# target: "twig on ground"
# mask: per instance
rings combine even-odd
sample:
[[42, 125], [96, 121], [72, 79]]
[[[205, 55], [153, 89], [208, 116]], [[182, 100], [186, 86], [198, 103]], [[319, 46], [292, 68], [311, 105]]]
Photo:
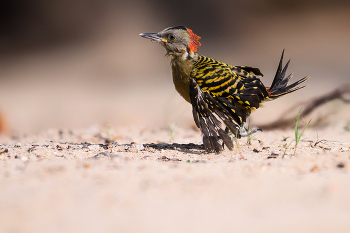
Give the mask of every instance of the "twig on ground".
[[[292, 125], [295, 120], [294, 116], [287, 118], [286, 116], [291, 112], [297, 108], [301, 106], [305, 106], [303, 111], [301, 112], [300, 117], [304, 117], [308, 115], [317, 108], [333, 100], [338, 99], [342, 100], [343, 102], [348, 104], [350, 103], [350, 99], [345, 98], [345, 94], [350, 93], [350, 84], [349, 84], [342, 87], [338, 88], [331, 92], [327, 94], [311, 99], [307, 101], [303, 101], [296, 104], [282, 113], [280, 118], [273, 122], [264, 125], [260, 125], [259, 128], [262, 128], [264, 130], [269, 130], [277, 128], [285, 128]], [[316, 124], [322, 120], [323, 119], [318, 119], [315, 124]]]

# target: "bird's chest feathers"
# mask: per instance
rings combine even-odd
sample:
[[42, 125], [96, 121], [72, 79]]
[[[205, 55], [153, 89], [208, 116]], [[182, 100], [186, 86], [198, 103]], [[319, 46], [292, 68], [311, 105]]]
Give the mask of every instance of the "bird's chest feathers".
[[190, 103], [190, 75], [193, 68], [193, 65], [194, 61], [192, 60], [185, 60], [181, 58], [173, 58], [171, 62], [172, 70], [173, 80], [175, 87], [178, 92], [184, 99]]

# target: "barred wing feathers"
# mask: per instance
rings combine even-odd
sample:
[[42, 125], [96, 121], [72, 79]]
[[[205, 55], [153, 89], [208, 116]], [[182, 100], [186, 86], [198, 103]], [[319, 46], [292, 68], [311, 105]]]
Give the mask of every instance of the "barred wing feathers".
[[234, 133], [237, 133], [237, 124], [233, 123], [233, 119], [227, 109], [223, 107], [221, 103], [218, 102], [216, 98], [212, 97], [209, 93], [202, 91], [199, 86], [194, 79], [191, 78], [190, 89], [190, 94], [192, 106], [192, 110], [194, 119], [197, 126], [201, 130], [203, 139], [203, 143], [205, 148], [207, 152], [214, 152], [218, 153], [223, 150], [222, 142], [231, 150], [233, 149], [233, 143], [229, 135], [223, 128], [224, 125]]
[[[200, 56], [190, 76], [195, 79], [202, 91], [207, 92], [214, 97], [220, 97], [227, 98], [232, 103], [238, 107], [246, 111], [248, 117], [252, 109], [256, 109], [264, 99], [268, 97], [268, 93], [265, 87], [261, 82], [257, 75], [262, 75], [259, 69], [250, 67], [238, 66], [231, 66], [213, 59], [202, 56]], [[240, 119], [244, 121], [246, 120]]]
[[[240, 139], [239, 128], [245, 122], [252, 110], [259, 108], [261, 102], [274, 99], [297, 90], [305, 86], [297, 86], [308, 79], [308, 76], [288, 86], [291, 75], [284, 77], [289, 64], [289, 60], [282, 70], [283, 53], [274, 79], [271, 87], [265, 87], [259, 77], [263, 76], [259, 69], [245, 66], [231, 66], [221, 62], [200, 55], [195, 64], [190, 76], [191, 81], [190, 86], [190, 94], [194, 120], [195, 120], [197, 127], [201, 129], [203, 140], [203, 144], [208, 152], [214, 152], [218, 153], [223, 150], [223, 145], [226, 145], [230, 150], [234, 147], [229, 135], [229, 131]], [[223, 127], [226, 127], [225, 131]]]
[[[241, 124], [245, 122], [252, 109], [257, 108], [262, 101], [268, 94], [260, 79], [255, 75], [262, 75], [259, 69], [248, 67], [230, 66], [224, 63], [202, 56], [200, 56], [191, 74], [191, 78], [190, 93], [194, 119], [198, 128], [200, 128], [202, 133], [204, 146], [208, 152], [214, 152], [218, 153], [223, 150], [222, 144], [226, 145], [230, 150], [234, 147], [229, 135], [229, 131], [234, 135], [240, 138], [238, 129]], [[224, 127], [229, 130], [224, 130]]]

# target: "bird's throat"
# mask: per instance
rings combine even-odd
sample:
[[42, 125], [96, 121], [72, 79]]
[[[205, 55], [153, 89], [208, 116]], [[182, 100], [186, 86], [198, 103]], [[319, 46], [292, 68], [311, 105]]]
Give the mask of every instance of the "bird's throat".
[[172, 57], [171, 63], [172, 69], [173, 80], [175, 87], [177, 91], [187, 102], [191, 103], [190, 98], [190, 75], [194, 65], [196, 58], [198, 58], [198, 54], [196, 57], [189, 59], [185, 59], [181, 56]]

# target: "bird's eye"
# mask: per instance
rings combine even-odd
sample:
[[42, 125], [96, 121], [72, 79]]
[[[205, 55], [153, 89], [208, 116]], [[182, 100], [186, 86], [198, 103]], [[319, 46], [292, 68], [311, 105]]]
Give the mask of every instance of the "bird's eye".
[[169, 36], [169, 40], [172, 41], [173, 41], [177, 38], [176, 37], [174, 34], [170, 34]]

